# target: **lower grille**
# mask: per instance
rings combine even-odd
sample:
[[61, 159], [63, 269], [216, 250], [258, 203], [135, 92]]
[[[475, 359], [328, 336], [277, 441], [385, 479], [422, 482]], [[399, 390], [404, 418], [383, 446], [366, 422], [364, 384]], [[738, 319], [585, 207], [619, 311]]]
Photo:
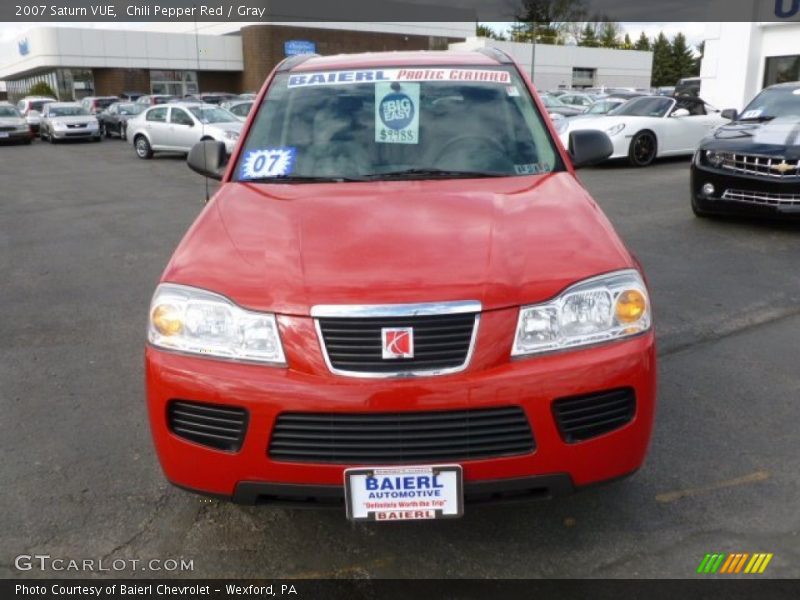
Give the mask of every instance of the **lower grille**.
[[556, 400], [553, 404], [553, 411], [557, 424], [562, 436], [567, 443], [574, 443], [590, 439], [617, 429], [631, 421], [635, 413], [635, 393], [630, 387], [621, 389], [578, 396]]
[[12, 126], [0, 126], [0, 132], [9, 132], [16, 131], [17, 128]]
[[772, 206], [800, 206], [800, 194], [791, 194], [773, 193], [757, 191], [733, 190], [727, 190], [722, 194], [722, 199], [726, 200], [730, 200], [753, 204]]
[[246, 432], [248, 416], [244, 409], [229, 406], [190, 402], [179, 400], [172, 400], [168, 406], [167, 417], [169, 430], [177, 436], [199, 444], [220, 450], [235, 452], [241, 449]]
[[278, 461], [353, 464], [395, 464], [437, 461], [453, 461], [528, 454], [536, 448], [533, 435], [524, 411], [518, 406], [497, 408], [439, 412], [382, 413], [367, 414], [359, 413], [284, 413], [278, 416], [272, 434], [268, 451], [271, 458]]

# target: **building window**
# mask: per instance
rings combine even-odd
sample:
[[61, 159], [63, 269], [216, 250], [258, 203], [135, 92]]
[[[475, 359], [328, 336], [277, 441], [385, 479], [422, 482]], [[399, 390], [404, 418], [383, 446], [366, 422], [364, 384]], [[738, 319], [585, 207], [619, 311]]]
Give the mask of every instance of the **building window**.
[[796, 81], [800, 80], [800, 55], [793, 56], [769, 57], [766, 60], [765, 74], [764, 81], [764, 87], [779, 83]]
[[595, 82], [595, 75], [596, 69], [590, 68], [584, 68], [574, 67], [572, 70], [572, 88], [580, 88], [593, 87]]
[[196, 71], [166, 70], [153, 70], [150, 72], [151, 94], [165, 94], [182, 97], [188, 94], [195, 94], [198, 92], [197, 79]]

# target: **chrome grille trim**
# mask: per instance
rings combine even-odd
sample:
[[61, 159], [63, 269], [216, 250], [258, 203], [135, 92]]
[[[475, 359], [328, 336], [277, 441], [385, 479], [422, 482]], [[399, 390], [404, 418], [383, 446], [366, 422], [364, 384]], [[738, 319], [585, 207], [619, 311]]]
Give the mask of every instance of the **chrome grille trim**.
[[[367, 378], [403, 378], [437, 376], [457, 373], [465, 370], [470, 364], [475, 347], [479, 328], [482, 305], [477, 301], [457, 301], [451, 302], [411, 304], [375, 305], [319, 305], [312, 307], [311, 311], [321, 351], [327, 367], [334, 374], [352, 377]], [[402, 369], [400, 363], [397, 370], [380, 372], [344, 369], [334, 366], [328, 351], [320, 322], [320, 318], [366, 318], [387, 317], [444, 316], [458, 314], [474, 314], [474, 319], [470, 339], [464, 361], [458, 365], [428, 369]]]
[[[750, 175], [766, 176], [778, 179], [789, 179], [800, 178], [800, 159], [792, 161], [779, 158], [755, 155], [728, 153], [720, 153], [723, 157], [723, 161], [720, 167], [727, 170]], [[791, 169], [783, 173], [775, 170], [774, 167], [785, 162]]]
[[724, 191], [722, 198], [724, 200], [730, 200], [752, 204], [772, 206], [800, 206], [800, 194], [783, 194], [764, 192], [760, 192], [741, 190], [729, 190]]

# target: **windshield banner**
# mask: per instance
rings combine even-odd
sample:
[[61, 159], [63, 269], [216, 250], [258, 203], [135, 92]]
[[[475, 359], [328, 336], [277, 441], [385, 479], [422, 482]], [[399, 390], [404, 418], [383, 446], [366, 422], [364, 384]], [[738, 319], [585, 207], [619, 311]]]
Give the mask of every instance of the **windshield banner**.
[[287, 87], [291, 88], [311, 86], [336, 85], [357, 83], [407, 81], [412, 82], [435, 81], [462, 81], [487, 82], [507, 85], [511, 83], [510, 72], [502, 70], [456, 69], [450, 68], [438, 69], [411, 68], [409, 69], [389, 69], [334, 71], [311, 73], [293, 73], [289, 78]]

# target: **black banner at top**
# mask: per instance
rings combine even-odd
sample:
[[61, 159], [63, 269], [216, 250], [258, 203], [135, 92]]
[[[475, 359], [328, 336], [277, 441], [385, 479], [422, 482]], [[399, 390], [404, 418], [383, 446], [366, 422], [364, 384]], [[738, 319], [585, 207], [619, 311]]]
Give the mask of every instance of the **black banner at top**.
[[384, 0], [77, 0], [3, 0], [0, 4], [0, 21], [15, 22], [37, 22], [216, 21], [268, 22], [305, 21], [400, 22], [512, 22], [518, 20], [541, 22], [563, 22], [604, 20], [632, 22], [688, 22], [743, 21], [769, 22], [800, 21], [800, 0], [579, 0]]

